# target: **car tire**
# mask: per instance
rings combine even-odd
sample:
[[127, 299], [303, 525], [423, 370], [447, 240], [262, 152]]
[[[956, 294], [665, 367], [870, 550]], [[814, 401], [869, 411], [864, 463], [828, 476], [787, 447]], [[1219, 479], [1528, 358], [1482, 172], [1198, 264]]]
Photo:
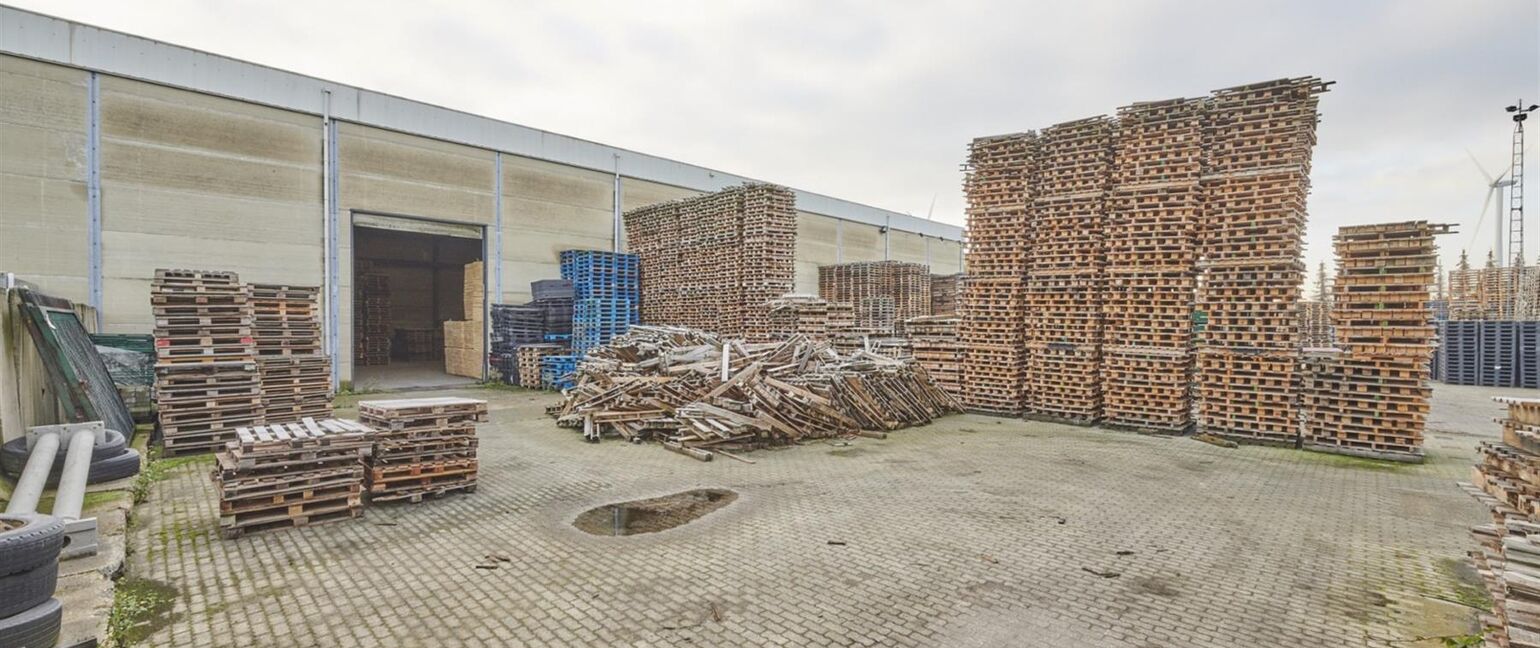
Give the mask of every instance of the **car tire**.
[[[5, 473], [15, 476], [21, 473], [29, 456], [25, 436], [6, 443], [0, 447], [0, 468], [3, 468]], [[127, 448], [126, 440], [123, 434], [114, 430], [106, 430], [104, 441], [93, 446], [92, 460], [96, 461], [117, 456]], [[61, 443], [56, 454], [54, 468], [59, 470], [67, 455], [68, 443]]]
[[56, 566], [59, 554], [64, 542], [65, 523], [57, 518], [45, 515], [10, 515], [0, 514], [0, 527], [15, 527], [0, 531], [0, 577], [30, 571], [40, 565], [51, 564]]
[[62, 604], [57, 599], [49, 598], [42, 603], [13, 616], [0, 618], [0, 648], [51, 648], [57, 644], [62, 620]]
[[139, 473], [141, 468], [141, 457], [137, 450], [128, 449], [116, 456], [96, 461], [89, 465], [87, 484], [93, 484], [131, 477]]
[[0, 577], [0, 618], [13, 616], [41, 604], [52, 597], [56, 587], [59, 568], [57, 562], [47, 562], [36, 566], [29, 570]]

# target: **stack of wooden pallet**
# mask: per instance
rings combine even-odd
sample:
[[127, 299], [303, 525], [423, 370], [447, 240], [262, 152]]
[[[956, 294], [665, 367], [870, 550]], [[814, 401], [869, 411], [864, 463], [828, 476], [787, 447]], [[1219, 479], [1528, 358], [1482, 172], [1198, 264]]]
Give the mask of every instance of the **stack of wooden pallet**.
[[355, 364], [359, 366], [373, 366], [389, 364], [391, 353], [391, 293], [388, 275], [364, 271], [356, 276], [357, 284], [354, 294], [355, 348]]
[[1449, 271], [1449, 320], [1509, 320], [1532, 321], [1540, 318], [1540, 266], [1499, 266], [1489, 252], [1486, 268], [1472, 268], [1463, 252], [1458, 268]]
[[1308, 349], [1330, 348], [1334, 346], [1335, 340], [1330, 319], [1331, 306], [1329, 302], [1314, 300], [1303, 300], [1298, 303], [1300, 341], [1302, 346]]
[[1037, 137], [1033, 132], [974, 139], [970, 146], [965, 182], [969, 240], [967, 252], [968, 279], [965, 283], [959, 338], [965, 353], [963, 405], [971, 411], [1000, 415], [1019, 415], [1023, 412], [1026, 356], [1025, 323], [1026, 319], [1025, 286], [1031, 235]]
[[566, 346], [558, 344], [543, 344], [527, 344], [519, 346], [516, 352], [517, 366], [517, 385], [532, 389], [539, 389], [544, 387], [541, 377], [541, 358], [548, 356], [566, 353]]
[[1200, 284], [1197, 307], [1207, 318], [1199, 338], [1197, 373], [1199, 423], [1205, 431], [1247, 441], [1296, 445], [1299, 437], [1298, 385], [1301, 354], [1296, 308], [1305, 278], [1302, 254], [1311, 152], [1315, 142], [1318, 96], [1328, 85], [1315, 78], [1295, 78], [1216, 90], [1209, 104], [1205, 137], [1204, 203], [1199, 223]]
[[827, 339], [830, 333], [829, 318], [829, 302], [815, 295], [789, 294], [770, 301], [767, 316], [764, 321], [767, 329], [757, 333], [752, 331], [745, 337], [756, 341], [783, 340], [796, 335], [802, 335], [812, 339]]
[[1111, 425], [1165, 433], [1183, 432], [1191, 426], [1191, 378], [1193, 362], [1193, 317], [1197, 254], [1197, 228], [1202, 200], [1202, 123], [1205, 103], [1200, 99], [1178, 99], [1135, 104], [1118, 109], [1119, 132], [1106, 234], [1105, 346], [1101, 379], [1105, 421]]
[[905, 332], [911, 343], [914, 361], [924, 368], [939, 388], [956, 398], [961, 398], [964, 351], [959, 339], [960, 318], [954, 315], [934, 315], [910, 319], [905, 322]]
[[931, 302], [930, 315], [956, 315], [959, 311], [962, 294], [962, 287], [965, 275], [959, 273], [946, 275], [931, 275]]
[[1496, 398], [1507, 407], [1507, 416], [1500, 420], [1503, 426], [1502, 443], [1483, 442], [1479, 448], [1480, 461], [1474, 466], [1471, 483], [1463, 484], [1466, 490], [1489, 509], [1493, 522], [1472, 528], [1472, 535], [1481, 548], [1469, 553], [1491, 599], [1491, 612], [1481, 616], [1487, 646], [1540, 646], [1540, 569], [1540, 399]]
[[362, 421], [376, 430], [374, 446], [368, 462], [365, 481], [371, 502], [398, 500], [422, 501], [423, 496], [461, 490], [474, 493], [478, 473], [476, 423], [487, 420], [487, 405], [485, 401], [454, 397], [361, 401], [358, 409]]
[[322, 351], [319, 319], [318, 288], [263, 284], [251, 284], [251, 302], [254, 318], [253, 335], [257, 352], [265, 423], [297, 421], [308, 417], [327, 418], [332, 412], [331, 361]]
[[397, 357], [408, 362], [441, 360], [443, 355], [443, 331], [438, 329], [396, 328], [392, 347]]
[[819, 267], [819, 293], [825, 300], [852, 304], [856, 312], [857, 326], [868, 330], [877, 335], [890, 335], [896, 332], [897, 323], [907, 319], [930, 314], [931, 286], [928, 265], [896, 261], [874, 261], [832, 265]]
[[252, 323], [251, 290], [233, 272], [159, 269], [150, 287], [154, 323], [156, 391], [161, 440], [167, 456], [203, 453], [217, 449], [234, 436], [236, 428], [262, 422], [264, 414]]
[[234, 437], [217, 455], [214, 477], [219, 493], [220, 529], [226, 539], [257, 531], [304, 526], [361, 516], [365, 458], [371, 453], [373, 430], [353, 420], [307, 418], [299, 422], [237, 428]]
[[1338, 262], [1338, 274], [1334, 286], [1332, 321], [1341, 355], [1332, 361], [1315, 365], [1307, 377], [1303, 399], [1306, 416], [1306, 448], [1387, 459], [1420, 460], [1430, 395], [1429, 372], [1436, 332], [1429, 303], [1436, 270], [1437, 250], [1433, 236], [1451, 231], [1449, 226], [1418, 221], [1341, 228], [1334, 240]]
[[1026, 411], [1034, 417], [1083, 424], [1099, 420], [1102, 408], [1100, 373], [1102, 345], [1103, 231], [1115, 133], [1114, 123], [1104, 115], [1049, 127], [1040, 133], [1033, 207], [1033, 237], [1027, 271], [1026, 296]]
[[783, 187], [764, 184], [749, 184], [704, 195], [633, 209], [624, 215], [629, 250], [640, 257], [642, 272], [642, 322], [684, 325], [736, 336], [765, 331], [768, 302], [793, 291], [796, 218], [794, 193]]

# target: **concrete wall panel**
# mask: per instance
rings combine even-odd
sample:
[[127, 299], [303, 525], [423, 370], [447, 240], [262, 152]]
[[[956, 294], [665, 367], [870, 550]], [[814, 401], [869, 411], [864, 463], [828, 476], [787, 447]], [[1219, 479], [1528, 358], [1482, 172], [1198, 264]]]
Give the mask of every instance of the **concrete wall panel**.
[[795, 256], [796, 269], [795, 292], [807, 294], [818, 294], [818, 267], [825, 265], [837, 264], [839, 258], [836, 244], [838, 223], [835, 219], [806, 212], [798, 212], [797, 222], [798, 226]]
[[89, 298], [88, 212], [85, 181], [89, 73], [79, 70], [0, 55], [0, 270], [14, 272], [52, 295], [83, 302]]
[[842, 257], [841, 262], [847, 263], [863, 261], [877, 261], [884, 260], [884, 248], [882, 235], [878, 227], [848, 221], [843, 223], [841, 236], [842, 246]]
[[541, 279], [559, 278], [559, 251], [566, 249], [611, 249], [613, 234], [613, 175], [529, 159], [504, 155], [503, 168], [503, 259], [501, 300], [505, 303], [521, 303], [531, 299], [530, 282]]
[[890, 260], [917, 263], [927, 263], [926, 254], [926, 242], [922, 235], [890, 230], [889, 234], [888, 251]]
[[960, 242], [932, 238], [928, 241], [930, 246], [931, 270], [932, 274], [953, 274], [962, 272], [962, 257], [961, 252], [962, 246]]

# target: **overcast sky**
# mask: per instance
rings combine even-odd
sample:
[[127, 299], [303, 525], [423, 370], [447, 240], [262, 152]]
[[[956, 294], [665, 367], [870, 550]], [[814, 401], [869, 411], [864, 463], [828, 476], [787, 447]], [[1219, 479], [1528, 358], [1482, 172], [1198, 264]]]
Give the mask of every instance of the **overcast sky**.
[[[974, 136], [1032, 129], [1113, 110], [1134, 101], [1201, 95], [1216, 88], [1287, 76], [1318, 76], [1338, 83], [1320, 101], [1323, 116], [1313, 174], [1307, 261], [1330, 260], [1330, 234], [1343, 224], [1414, 219], [1457, 223], [1461, 232], [1441, 239], [1448, 267], [1463, 248], [1482, 261], [1492, 245], [1495, 211], [1476, 227], [1487, 183], [1467, 155], [1467, 148], [1493, 175], [1507, 168], [1512, 124], [1501, 109], [1519, 99], [1540, 104], [1540, 1], [1520, 0], [1049, 2], [837, 2], [826, 0], [535, 3], [235, 0], [11, 1], [24, 8], [545, 129], [947, 222], [964, 224], [961, 163]], [[1540, 122], [1531, 119], [1532, 178], [1529, 259], [1540, 258]]]

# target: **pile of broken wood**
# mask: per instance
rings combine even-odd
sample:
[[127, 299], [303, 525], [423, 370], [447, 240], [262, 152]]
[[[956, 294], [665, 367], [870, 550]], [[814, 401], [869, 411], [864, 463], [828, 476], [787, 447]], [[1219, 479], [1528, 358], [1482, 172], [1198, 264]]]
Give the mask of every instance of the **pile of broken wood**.
[[730, 452], [846, 435], [881, 436], [884, 431], [926, 423], [940, 415], [961, 410], [957, 401], [937, 387], [922, 367], [862, 351], [843, 356], [824, 343], [799, 335], [770, 343], [749, 343], [690, 328], [638, 325], [606, 346], [591, 350], [577, 370], [575, 386], [565, 391], [564, 401], [548, 410], [563, 427], [579, 428], [590, 442], [612, 434], [634, 442], [659, 441], [672, 451], [709, 461], [716, 452], [735, 458]]

